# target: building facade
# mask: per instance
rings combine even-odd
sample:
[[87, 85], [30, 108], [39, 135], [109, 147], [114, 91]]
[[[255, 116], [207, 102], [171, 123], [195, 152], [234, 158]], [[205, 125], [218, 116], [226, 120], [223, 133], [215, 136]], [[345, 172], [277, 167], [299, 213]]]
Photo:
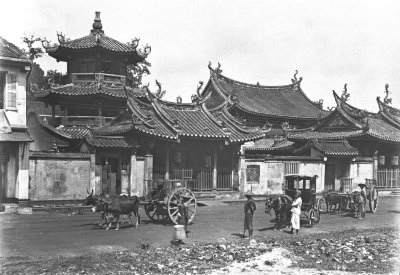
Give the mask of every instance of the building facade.
[[28, 168], [29, 144], [32, 140], [27, 131], [26, 120], [26, 78], [29, 71], [29, 67], [30, 61], [21, 49], [20, 49], [0, 36], [0, 202], [18, 202], [23, 204], [29, 200], [29, 173]]

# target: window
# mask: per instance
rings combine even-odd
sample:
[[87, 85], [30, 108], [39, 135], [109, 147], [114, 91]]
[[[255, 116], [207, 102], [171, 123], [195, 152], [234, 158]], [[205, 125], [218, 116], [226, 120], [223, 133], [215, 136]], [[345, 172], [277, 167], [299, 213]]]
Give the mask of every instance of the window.
[[292, 174], [298, 174], [299, 172], [299, 163], [297, 162], [285, 162], [284, 165], [284, 171], [285, 175]]
[[257, 183], [261, 182], [260, 181], [260, 165], [248, 165], [246, 168], [246, 180], [248, 184]]
[[9, 108], [16, 108], [17, 106], [16, 100], [17, 90], [17, 76], [14, 74], [7, 74], [6, 93], [6, 107]]

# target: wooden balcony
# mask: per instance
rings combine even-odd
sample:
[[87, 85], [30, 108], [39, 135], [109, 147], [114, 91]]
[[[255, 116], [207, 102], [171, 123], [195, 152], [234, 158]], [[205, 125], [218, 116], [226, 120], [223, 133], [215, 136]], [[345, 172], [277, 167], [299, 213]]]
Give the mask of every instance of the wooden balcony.
[[72, 83], [78, 83], [95, 82], [99, 82], [113, 84], [125, 85], [126, 81], [126, 77], [122, 75], [118, 75], [101, 73], [72, 73], [71, 75], [71, 79]]

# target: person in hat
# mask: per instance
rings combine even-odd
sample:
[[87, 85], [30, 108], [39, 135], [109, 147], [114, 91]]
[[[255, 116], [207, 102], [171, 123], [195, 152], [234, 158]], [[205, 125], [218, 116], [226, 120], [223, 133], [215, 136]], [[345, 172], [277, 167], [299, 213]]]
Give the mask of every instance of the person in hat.
[[187, 238], [189, 233], [187, 229], [189, 219], [188, 208], [188, 203], [191, 197], [183, 195], [182, 194], [178, 208], [178, 224], [183, 225], [184, 225], [186, 236]]
[[245, 237], [245, 233], [247, 229], [249, 232], [249, 237], [251, 237], [253, 233], [253, 215], [256, 209], [256, 205], [252, 197], [253, 195], [251, 191], [248, 191], [245, 195], [247, 199], [247, 200], [244, 207], [245, 216], [244, 225], [244, 230], [243, 237]]
[[297, 189], [295, 193], [295, 197], [293, 202], [291, 212], [292, 212], [291, 223], [291, 228], [292, 226], [290, 233], [293, 234], [294, 234], [294, 229], [296, 229], [296, 234], [298, 234], [300, 227], [300, 218], [302, 201], [301, 196], [301, 191]]
[[357, 185], [361, 188], [360, 195], [358, 210], [358, 217], [359, 219], [363, 219], [365, 216], [365, 206], [367, 198], [366, 188], [366, 184], [362, 183], [361, 183]]

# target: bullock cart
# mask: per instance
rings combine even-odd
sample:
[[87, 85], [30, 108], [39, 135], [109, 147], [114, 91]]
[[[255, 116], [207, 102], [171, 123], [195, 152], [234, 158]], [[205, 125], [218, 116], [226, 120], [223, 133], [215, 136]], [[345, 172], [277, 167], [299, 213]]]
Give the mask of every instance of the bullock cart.
[[320, 221], [321, 214], [320, 210], [325, 203], [322, 197], [317, 200], [316, 193], [316, 182], [317, 176], [310, 176], [304, 175], [292, 174], [285, 176], [284, 189], [284, 193], [294, 199], [295, 195], [297, 189], [301, 191], [302, 206], [301, 208], [303, 215], [307, 220], [309, 227], [313, 227], [317, 223]]
[[[371, 213], [375, 213], [377, 209], [378, 205], [378, 190], [376, 187], [376, 180], [372, 179], [365, 179], [364, 183], [366, 187], [367, 201]], [[348, 194], [352, 193], [356, 195], [359, 191], [358, 184], [361, 184], [359, 183], [355, 184], [352, 178], [342, 178], [340, 181], [340, 192], [348, 196]], [[345, 205], [345, 208], [348, 208], [348, 205]]]
[[197, 209], [197, 203], [195, 195], [188, 188], [188, 182], [183, 180], [158, 180], [154, 181], [149, 181], [147, 187], [148, 194], [144, 203], [145, 214], [153, 221], [163, 223], [171, 222], [178, 225], [179, 211], [179, 205], [185, 198], [185, 204], [187, 205], [189, 217], [188, 223], [192, 222], [195, 216]]

